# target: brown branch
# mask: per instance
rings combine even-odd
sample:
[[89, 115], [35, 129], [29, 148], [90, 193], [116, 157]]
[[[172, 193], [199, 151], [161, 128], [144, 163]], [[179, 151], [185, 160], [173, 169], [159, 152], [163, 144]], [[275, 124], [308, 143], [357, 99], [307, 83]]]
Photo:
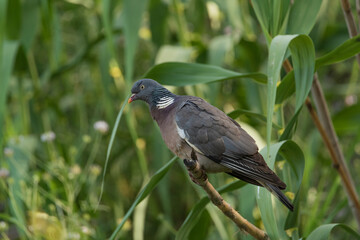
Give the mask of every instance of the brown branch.
[[[350, 38], [357, 36], [357, 30], [354, 18], [352, 13], [350, 4], [348, 0], [341, 0], [341, 4], [344, 15]], [[360, 69], [360, 54], [358, 54], [357, 53], [356, 58]], [[359, 0], [357, 0], [356, 6], [359, 15], [360, 7], [359, 4]]]
[[212, 203], [216, 206], [229, 218], [239, 227], [239, 229], [244, 231], [248, 233], [252, 236], [257, 239], [270, 239], [266, 233], [249, 222], [244, 218], [227, 203], [210, 183], [207, 178], [207, 176], [204, 170], [202, 170], [199, 164], [193, 154], [192, 155], [193, 160], [184, 160], [184, 163], [188, 170], [191, 177], [194, 182], [200, 186], [207, 192], [208, 196]]

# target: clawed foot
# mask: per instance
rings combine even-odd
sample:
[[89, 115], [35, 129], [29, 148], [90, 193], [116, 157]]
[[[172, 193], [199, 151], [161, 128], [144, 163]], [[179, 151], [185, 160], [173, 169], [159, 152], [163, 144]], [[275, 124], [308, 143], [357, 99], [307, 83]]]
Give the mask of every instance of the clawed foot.
[[[196, 184], [198, 185], [202, 185], [206, 182], [207, 178], [206, 172], [202, 169], [197, 161], [198, 160], [192, 160], [184, 159], [183, 161], [189, 172], [190, 179]], [[193, 155], [192, 157], [194, 158]]]

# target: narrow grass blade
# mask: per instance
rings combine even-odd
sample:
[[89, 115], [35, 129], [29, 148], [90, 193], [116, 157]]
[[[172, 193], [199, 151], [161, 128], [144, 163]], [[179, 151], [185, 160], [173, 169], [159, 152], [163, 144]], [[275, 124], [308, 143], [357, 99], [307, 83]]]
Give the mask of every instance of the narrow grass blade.
[[111, 0], [105, 0], [103, 1], [102, 2], [102, 9], [103, 13], [101, 14], [102, 18], [102, 22], [104, 26], [105, 34], [109, 51], [113, 58], [115, 59], [115, 48], [113, 42], [112, 22], [111, 15], [112, 17], [112, 11]]
[[103, 193], [104, 188], [105, 176], [107, 169], [109, 159], [112, 147], [119, 124], [123, 113], [123, 111], [127, 103], [127, 101], [130, 96], [129, 94], [124, 100], [124, 102], [117, 116], [114, 127], [112, 131], [111, 137], [110, 140], [108, 147], [107, 152], [105, 163], [103, 173], [101, 186], [101, 190], [98, 202], [98, 206], [96, 208], [99, 206]]
[[145, 225], [146, 211], [148, 207], [149, 199], [147, 196], [141, 203], [140, 202], [134, 210], [133, 223], [133, 239], [140, 240], [144, 240], [145, 230]]
[[251, 78], [256, 81], [260, 83], [266, 83], [267, 79], [265, 74], [259, 73], [239, 73], [216, 66], [207, 65], [203, 64], [187, 63], [175, 62], [167, 62], [155, 66], [148, 71], [145, 75], [146, 78], [151, 78], [161, 83], [161, 84], [178, 86], [193, 85], [203, 83], [207, 83], [224, 80], [238, 78]]
[[322, 225], [315, 229], [306, 239], [307, 240], [325, 240], [329, 239], [330, 236], [332, 231], [336, 228], [340, 228], [346, 232], [350, 235], [354, 237], [353, 239], [360, 239], [360, 234], [348, 226], [344, 224], [334, 223], [336, 224], [330, 224]]
[[139, 193], [132, 205], [125, 215], [120, 223], [112, 234], [109, 240], [113, 240], [119, 232], [125, 223], [128, 218], [130, 217], [134, 210], [136, 206], [150, 194], [154, 188], [158, 185], [161, 180], [169, 170], [171, 167], [175, 162], [177, 158], [178, 157], [173, 157], [167, 164], [160, 169], [151, 177], [149, 182], [146, 185]]
[[0, 70], [1, 74], [0, 83], [1, 87], [0, 88], [0, 149], [2, 149], [2, 144], [3, 138], [5, 131], [5, 127], [3, 123], [5, 115], [6, 107], [6, 99], [8, 87], [16, 55], [16, 54], [18, 50], [18, 42], [16, 41], [4, 41], [2, 46], [0, 47], [3, 47], [2, 56], [0, 56]]
[[20, 34], [21, 24], [21, 1], [19, 0], [10, 0], [12, 1], [7, 1], [6, 26], [6, 33], [7, 39], [12, 40], [18, 40]]
[[176, 235], [176, 240], [187, 239], [188, 236], [190, 232], [196, 224], [200, 218], [201, 214], [204, 210], [206, 206], [210, 201], [208, 197], [203, 197], [201, 200], [196, 203], [187, 216], [185, 220], [178, 231]]
[[26, 223], [26, 196], [24, 193], [24, 188], [23, 183], [28, 181], [29, 177], [28, 173], [29, 171], [32, 154], [35, 150], [35, 147], [37, 142], [31, 137], [24, 136], [22, 140], [18, 141], [19, 142], [8, 143], [8, 147], [13, 151], [13, 156], [7, 156], [5, 159], [9, 167], [10, 173], [12, 180], [9, 184], [9, 210], [12, 216], [14, 216], [18, 223], [18, 228], [19, 232], [22, 237], [29, 237], [29, 233], [26, 229], [27, 224]]
[[6, 31], [6, 24], [7, 2], [6, 0], [4, 1], [0, 1], [0, 66], [2, 59], [1, 58], [3, 50], [3, 43], [5, 39]]
[[147, 0], [124, 0], [123, 3], [124, 12], [123, 10], [124, 18], [124, 27], [125, 45], [126, 43], [125, 52], [125, 74], [126, 74], [125, 78], [127, 82], [131, 82], [133, 74], [134, 63], [135, 53], [137, 48], [138, 42], [138, 34], [143, 14], [147, 5]]
[[149, 5], [149, 22], [150, 26], [149, 27], [152, 34], [152, 42], [157, 46], [155, 47], [160, 48], [166, 41], [166, 34], [167, 18], [169, 15], [169, 9], [166, 3], [162, 1], [156, 0], [150, 0]]
[[22, 21], [21, 25], [22, 25], [20, 36], [20, 41], [26, 52], [29, 51], [34, 40], [37, 32], [40, 20], [39, 15], [39, 10], [38, 1], [36, 0], [26, 0], [22, 5]]

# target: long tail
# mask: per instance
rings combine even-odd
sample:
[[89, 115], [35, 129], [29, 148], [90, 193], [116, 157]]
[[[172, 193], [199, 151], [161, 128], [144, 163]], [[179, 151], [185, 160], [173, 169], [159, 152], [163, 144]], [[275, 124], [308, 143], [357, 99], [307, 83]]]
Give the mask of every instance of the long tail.
[[267, 183], [261, 182], [261, 186], [262, 185], [268, 190], [278, 199], [291, 211], [295, 210], [293, 205], [290, 201], [277, 186], [272, 185]]

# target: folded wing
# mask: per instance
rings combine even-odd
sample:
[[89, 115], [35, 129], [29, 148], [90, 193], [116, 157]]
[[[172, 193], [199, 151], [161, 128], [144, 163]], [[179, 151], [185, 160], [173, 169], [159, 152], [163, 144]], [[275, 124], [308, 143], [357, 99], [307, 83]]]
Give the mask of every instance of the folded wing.
[[282, 189], [286, 189], [286, 184], [281, 181], [277, 176], [266, 164], [262, 156], [258, 153], [258, 149], [253, 138], [244, 131], [237, 122], [230, 118], [223, 112], [200, 98], [192, 97], [187, 100], [178, 108], [175, 118], [178, 129], [182, 132], [182, 136], [190, 146], [191, 146], [199, 153], [204, 155], [217, 163], [229, 168], [229, 174], [250, 183], [262, 186], [266, 183], [274, 185]]

